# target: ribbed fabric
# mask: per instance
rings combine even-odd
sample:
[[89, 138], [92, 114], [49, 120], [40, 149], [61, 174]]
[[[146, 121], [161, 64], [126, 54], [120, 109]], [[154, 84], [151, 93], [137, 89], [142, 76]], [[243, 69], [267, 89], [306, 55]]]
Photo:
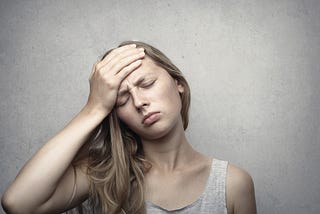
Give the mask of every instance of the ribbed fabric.
[[168, 210], [161, 207], [148, 201], [146, 202], [147, 214], [166, 214], [170, 213], [177, 214], [227, 214], [226, 201], [226, 178], [228, 161], [213, 159], [210, 174], [204, 191], [198, 199], [194, 202], [184, 207], [174, 210]]

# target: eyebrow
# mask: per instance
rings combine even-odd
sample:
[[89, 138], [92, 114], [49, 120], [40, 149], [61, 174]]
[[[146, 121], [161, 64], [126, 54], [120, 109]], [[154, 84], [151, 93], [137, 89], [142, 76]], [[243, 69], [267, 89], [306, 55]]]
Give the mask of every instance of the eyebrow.
[[[145, 79], [153, 75], [151, 74], [147, 74], [143, 76], [142, 76], [136, 80], [133, 84], [134, 86], [139, 85], [144, 81], [145, 81]], [[121, 96], [125, 94], [129, 91], [128, 87], [124, 89], [120, 89], [118, 95], [119, 96]]]

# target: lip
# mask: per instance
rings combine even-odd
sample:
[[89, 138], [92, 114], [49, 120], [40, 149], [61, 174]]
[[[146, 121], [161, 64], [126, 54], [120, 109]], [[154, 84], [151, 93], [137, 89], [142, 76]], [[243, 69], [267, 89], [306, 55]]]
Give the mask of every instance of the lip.
[[143, 117], [141, 124], [142, 123], [144, 125], [148, 126], [152, 124], [157, 121], [160, 117], [160, 112], [151, 112], [147, 114]]

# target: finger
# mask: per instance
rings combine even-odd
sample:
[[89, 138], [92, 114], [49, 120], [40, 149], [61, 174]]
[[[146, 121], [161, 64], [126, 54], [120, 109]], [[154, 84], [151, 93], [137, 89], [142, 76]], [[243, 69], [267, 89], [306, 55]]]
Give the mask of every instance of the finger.
[[116, 56], [107, 64], [102, 67], [100, 63], [96, 66], [99, 71], [103, 74], [111, 75], [115, 75], [122, 69], [126, 66], [130, 64], [136, 60], [144, 57], [145, 55], [143, 47], [138, 49], [134, 50], [128, 50], [120, 55]]
[[110, 73], [113, 73], [115, 75], [120, 72], [123, 68], [131, 64], [137, 60], [142, 59], [145, 55], [146, 54], [142, 51], [136, 54], [132, 55], [130, 55], [118, 61], [113, 61], [109, 63], [110, 65], [111, 66], [112, 66], [110, 70], [111, 70]]
[[110, 62], [114, 57], [119, 55], [120, 54], [129, 50], [136, 50], [136, 44], [130, 44], [132, 45], [127, 45], [117, 48], [113, 49], [106, 57], [105, 56], [99, 65], [100, 68], [100, 66], [102, 67]]
[[107, 60], [98, 64], [97, 68], [100, 69], [108, 65], [109, 67], [110, 68], [114, 66], [116, 64], [120, 62], [126, 58], [132, 55], [141, 54], [139, 53], [144, 52], [144, 50], [140, 48], [139, 49], [135, 48], [131, 49], [127, 49], [120, 52], [118, 52], [114, 54]]
[[118, 76], [119, 82], [121, 82], [129, 75], [137, 69], [142, 63], [142, 59], [139, 59], [137, 60], [125, 67], [120, 71], [118, 73], [116, 76], [117, 78]]

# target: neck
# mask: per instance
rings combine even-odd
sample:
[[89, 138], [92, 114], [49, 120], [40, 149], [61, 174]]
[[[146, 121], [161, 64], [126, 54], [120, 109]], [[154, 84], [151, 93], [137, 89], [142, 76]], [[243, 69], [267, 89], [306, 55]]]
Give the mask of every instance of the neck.
[[144, 153], [146, 160], [150, 161], [152, 165], [152, 169], [156, 169], [165, 172], [170, 172], [182, 169], [198, 157], [199, 153], [195, 150], [192, 147], [187, 141], [183, 127], [178, 127], [178, 128], [171, 131], [171, 132], [160, 139], [152, 140], [142, 140], [144, 151]]

